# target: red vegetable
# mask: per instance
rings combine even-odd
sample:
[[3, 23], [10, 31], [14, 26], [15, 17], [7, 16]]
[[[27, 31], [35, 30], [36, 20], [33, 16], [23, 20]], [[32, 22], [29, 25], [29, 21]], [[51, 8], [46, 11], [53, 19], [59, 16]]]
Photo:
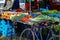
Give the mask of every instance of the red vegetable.
[[22, 22], [26, 22], [28, 19], [29, 18], [22, 18]]

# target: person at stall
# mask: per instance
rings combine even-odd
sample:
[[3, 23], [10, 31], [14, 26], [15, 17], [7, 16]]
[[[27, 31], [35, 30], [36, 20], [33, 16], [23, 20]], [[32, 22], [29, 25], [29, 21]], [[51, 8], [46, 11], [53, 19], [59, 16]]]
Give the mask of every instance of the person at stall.
[[19, 9], [20, 8], [19, 5], [19, 0], [14, 0], [14, 2], [12, 8], [13, 9]]
[[50, 9], [50, 5], [49, 7], [50, 4], [49, 0], [43, 0], [45, 7], [46, 8]]
[[16, 12], [25, 12], [21, 7], [20, 9], [19, 0], [14, 0], [14, 2], [11, 8], [12, 10], [16, 10]]
[[15, 11], [16, 9], [16, 12], [23, 12], [23, 8], [22, 10], [19, 6], [19, 0], [13, 0], [15, 1], [9, 0], [5, 0], [4, 9], [5, 10], [10, 11], [10, 9]]
[[11, 8], [13, 4], [11, 0], [5, 0], [4, 9], [5, 10], [10, 10], [10, 8]]
[[[12, 3], [12, 7], [10, 7], [12, 10], [15, 9], [19, 9], [19, 0], [14, 0], [13, 5]], [[9, 10], [7, 8], [9, 7], [7, 6], [11, 6], [11, 4], [11, 0], [5, 0], [4, 9]], [[10, 5], [9, 5], [9, 4], [10, 4]]]

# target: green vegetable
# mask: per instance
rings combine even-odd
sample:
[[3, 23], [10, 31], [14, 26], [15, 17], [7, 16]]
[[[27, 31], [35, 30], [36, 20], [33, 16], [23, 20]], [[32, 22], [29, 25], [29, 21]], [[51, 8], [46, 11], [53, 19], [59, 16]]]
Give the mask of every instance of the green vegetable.
[[60, 26], [58, 25], [54, 26], [55, 33], [56, 32], [60, 30]]
[[33, 18], [37, 21], [46, 20], [50, 20], [52, 18], [46, 15], [41, 15], [39, 16], [35, 18]]
[[46, 15], [42, 15], [42, 14], [37, 17], [33, 19], [37, 21], [46, 20], [50, 20], [60, 22], [59, 18], [55, 17], [51, 17]]
[[25, 17], [21, 15], [23, 14], [17, 14], [19, 15], [11, 16], [11, 20], [16, 21], [21, 20], [23, 18], [21, 17]]
[[40, 12], [42, 13], [53, 14], [60, 13], [56, 10], [46, 10], [44, 11]]

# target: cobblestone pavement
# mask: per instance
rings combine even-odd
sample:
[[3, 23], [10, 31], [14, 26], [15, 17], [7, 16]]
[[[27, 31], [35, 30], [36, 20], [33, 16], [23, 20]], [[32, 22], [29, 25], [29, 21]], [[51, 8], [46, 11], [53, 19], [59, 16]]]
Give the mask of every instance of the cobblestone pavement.
[[13, 37], [5, 37], [1, 39], [0, 40], [19, 40], [19, 37], [15, 36]]

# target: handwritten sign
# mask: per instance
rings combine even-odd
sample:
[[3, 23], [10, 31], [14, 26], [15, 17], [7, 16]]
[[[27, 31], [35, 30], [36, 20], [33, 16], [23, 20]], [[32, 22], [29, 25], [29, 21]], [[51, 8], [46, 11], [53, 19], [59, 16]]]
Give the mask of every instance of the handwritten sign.
[[20, 9], [21, 7], [24, 11], [25, 9], [25, 3], [20, 3]]

